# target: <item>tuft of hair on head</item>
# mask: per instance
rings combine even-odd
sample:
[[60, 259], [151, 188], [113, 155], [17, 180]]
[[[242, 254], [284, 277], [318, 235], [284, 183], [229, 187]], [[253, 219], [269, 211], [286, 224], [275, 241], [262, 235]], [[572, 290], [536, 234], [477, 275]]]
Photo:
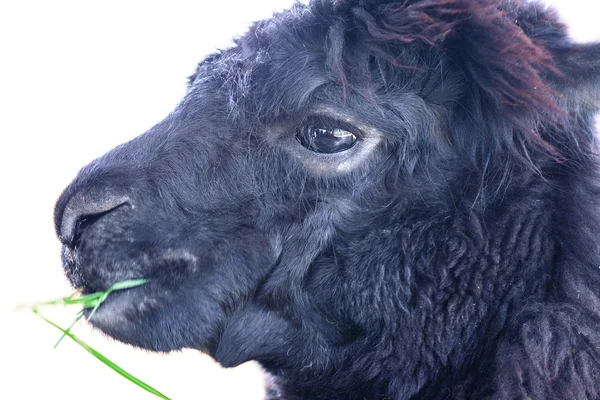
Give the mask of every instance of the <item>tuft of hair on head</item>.
[[[597, 108], [600, 96], [600, 45], [576, 45], [569, 40], [566, 29], [553, 10], [536, 2], [492, 0], [410, 0], [400, 1], [340, 0], [332, 3], [316, 1], [317, 7], [333, 7], [338, 19], [332, 23], [328, 37], [328, 66], [343, 87], [351, 85], [353, 80], [348, 76], [363, 77], [358, 89], [372, 98], [370, 70], [373, 58], [382, 59], [401, 68], [397, 55], [407, 46], [418, 48], [428, 47], [439, 52], [452, 67], [458, 67], [463, 76], [467, 96], [482, 110], [481, 121], [488, 121], [502, 116], [504, 126], [511, 126], [506, 137], [493, 139], [507, 142], [508, 149], [515, 149], [515, 155], [527, 163], [532, 162], [528, 151], [541, 151], [560, 161], [562, 156], [554, 138], [548, 136], [570, 123], [570, 111], [579, 107]], [[475, 131], [485, 131], [487, 126], [477, 126]], [[352, 51], [352, 46], [360, 46], [360, 50]]]

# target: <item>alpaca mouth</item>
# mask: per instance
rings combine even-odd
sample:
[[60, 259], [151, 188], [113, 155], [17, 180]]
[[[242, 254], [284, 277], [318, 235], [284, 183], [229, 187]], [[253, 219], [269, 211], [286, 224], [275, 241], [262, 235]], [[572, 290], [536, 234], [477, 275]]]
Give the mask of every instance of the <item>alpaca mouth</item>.
[[[178, 268], [176, 261], [171, 269], [166, 272], [164, 264], [157, 264], [154, 274], [134, 275], [130, 272], [124, 279], [87, 280], [89, 269], [95, 267], [88, 265], [78, 266], [83, 276], [76, 275], [74, 279], [82, 283], [81, 289], [84, 294], [106, 291], [116, 283], [132, 280], [142, 279], [148, 282], [133, 287], [111, 291], [97, 308], [90, 307], [83, 310], [83, 314], [87, 322], [107, 335], [122, 342], [148, 350], [166, 352], [189, 347], [199, 349], [206, 349], [210, 340], [215, 337], [214, 321], [218, 321], [219, 305], [215, 303], [201, 303], [202, 308], [194, 302], [182, 307], [180, 302], [184, 299], [188, 299], [199, 283], [197, 279], [192, 279], [189, 274], [179, 276], [180, 270], [195, 270], [191, 266]], [[183, 333], [180, 324], [170, 318], [172, 314], [185, 316], [186, 320], [194, 316], [202, 321], [198, 329], [191, 333]], [[121, 270], [127, 262], [120, 263]]]
[[73, 288], [81, 290], [84, 295], [107, 290], [116, 283], [129, 280], [145, 279], [154, 282], [155, 285], [162, 282], [161, 286], [169, 289], [173, 289], [188, 280], [196, 276], [199, 270], [197, 257], [182, 249], [155, 249], [152, 253], [128, 251], [137, 255], [121, 259], [118, 251], [113, 251], [110, 257], [100, 261], [91, 255], [74, 248], [63, 245], [61, 257], [65, 274]]
[[[153, 295], [156, 291], [148, 288], [141, 287], [150, 285], [150, 281], [147, 284], [122, 290], [111, 292], [98, 307], [94, 312], [94, 308], [85, 308], [83, 311], [85, 318], [93, 325], [98, 325], [100, 328], [130, 321], [129, 315], [133, 313], [149, 313], [152, 307], [157, 305], [158, 301]], [[84, 293], [89, 289], [85, 288]]]

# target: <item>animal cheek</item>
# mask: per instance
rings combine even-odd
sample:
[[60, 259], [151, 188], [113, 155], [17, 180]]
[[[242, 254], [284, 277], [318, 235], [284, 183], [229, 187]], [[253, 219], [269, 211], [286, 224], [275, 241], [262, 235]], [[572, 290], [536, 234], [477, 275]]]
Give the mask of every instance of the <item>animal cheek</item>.
[[224, 367], [235, 367], [249, 360], [276, 359], [284, 359], [288, 350], [287, 346], [292, 342], [294, 329], [291, 324], [272, 312], [267, 311], [255, 306], [248, 306], [239, 310], [227, 321], [216, 349], [212, 357]]

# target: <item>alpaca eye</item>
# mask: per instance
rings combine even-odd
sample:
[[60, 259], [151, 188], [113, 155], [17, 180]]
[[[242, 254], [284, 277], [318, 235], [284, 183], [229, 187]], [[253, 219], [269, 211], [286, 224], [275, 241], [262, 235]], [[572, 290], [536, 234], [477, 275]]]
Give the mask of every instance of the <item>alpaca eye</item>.
[[357, 142], [357, 137], [352, 133], [345, 129], [337, 127], [329, 127], [325, 125], [316, 125], [308, 124], [300, 127], [296, 137], [302, 146], [314, 152], [327, 154], [341, 152], [349, 149]]

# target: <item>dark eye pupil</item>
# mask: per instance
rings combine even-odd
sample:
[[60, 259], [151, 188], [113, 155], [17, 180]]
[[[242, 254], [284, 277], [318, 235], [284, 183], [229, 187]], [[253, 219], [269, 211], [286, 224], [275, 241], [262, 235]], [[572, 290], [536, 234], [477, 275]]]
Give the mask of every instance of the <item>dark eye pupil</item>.
[[356, 143], [356, 136], [353, 134], [345, 130], [336, 128], [328, 128], [309, 126], [303, 126], [300, 130], [296, 137], [299, 142], [306, 148], [317, 153], [336, 153], [350, 149]]

